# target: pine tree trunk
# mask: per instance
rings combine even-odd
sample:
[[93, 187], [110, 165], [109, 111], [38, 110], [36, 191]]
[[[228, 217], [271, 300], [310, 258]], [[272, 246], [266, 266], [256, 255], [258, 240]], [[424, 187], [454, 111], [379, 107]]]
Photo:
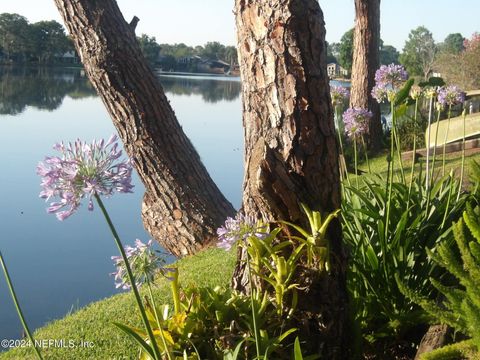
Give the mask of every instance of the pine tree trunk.
[[146, 188], [142, 210], [142, 216], [146, 229], [167, 250], [178, 256], [194, 253], [216, 239], [216, 228], [223, 223], [226, 216], [235, 213], [232, 205], [226, 200], [208, 174], [193, 146], [182, 130], [160, 84], [144, 58], [137, 42], [134, 29], [136, 17], [130, 26], [124, 19], [115, 1], [111, 0], [54, 0], [70, 34], [90, 80], [103, 101], [124, 144], [125, 148]]
[[[325, 30], [322, 12], [316, 0], [236, 0], [236, 17], [239, 58], [243, 89], [243, 119], [245, 131], [245, 168], [243, 210], [246, 215], [269, 222], [277, 220], [287, 220], [306, 226], [306, 219], [299, 206], [300, 202], [307, 204], [311, 209], [330, 212], [340, 207], [338, 156], [326, 64]], [[329, 236], [335, 261], [331, 276], [304, 278], [309, 287], [300, 296], [299, 311], [303, 313], [305, 322], [299, 325], [302, 335], [309, 338], [307, 347], [327, 359], [342, 359], [346, 347], [343, 341], [345, 337], [344, 326], [346, 317], [345, 258], [341, 242], [340, 224], [336, 221], [330, 228]], [[238, 290], [245, 291], [247, 285], [243, 262], [238, 261], [232, 284]]]
[[371, 96], [371, 91], [375, 84], [375, 73], [379, 66], [380, 26], [380, 0], [355, 0], [355, 8], [356, 14], [355, 18], [354, 43], [350, 106], [369, 109], [373, 114], [370, 124], [370, 132], [368, 142], [369, 148], [373, 150], [377, 150], [381, 148], [382, 132], [379, 103]]

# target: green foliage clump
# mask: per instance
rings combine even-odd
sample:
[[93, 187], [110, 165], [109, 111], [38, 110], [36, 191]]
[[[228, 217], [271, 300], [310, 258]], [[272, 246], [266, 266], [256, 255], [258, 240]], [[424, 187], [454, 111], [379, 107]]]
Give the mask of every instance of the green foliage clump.
[[[208, 287], [188, 286], [182, 289], [178, 280], [178, 270], [169, 268], [166, 276], [171, 280], [171, 289], [174, 307], [172, 312], [169, 305], [156, 306], [154, 298], [150, 297], [146, 305], [147, 317], [154, 334], [155, 342], [164, 357], [169, 360], [178, 359], [226, 359], [230, 360], [243, 359], [265, 360], [270, 359], [302, 359], [300, 339], [291, 335], [299, 330], [291, 325], [294, 318], [298, 320], [297, 304], [303, 290], [298, 282], [300, 269], [313, 269], [322, 275], [328, 274], [330, 267], [329, 244], [326, 234], [328, 225], [339, 214], [338, 210], [323, 218], [320, 213], [303, 206], [311, 229], [306, 230], [294, 224], [281, 222], [285, 227], [279, 227], [270, 231], [267, 225], [260, 223], [253, 225], [243, 221], [241, 217], [229, 220], [229, 225], [222, 229], [226, 230], [223, 246], [238, 241], [246, 256], [245, 263], [251, 289], [248, 295], [220, 287]], [[131, 337], [141, 349], [140, 359], [154, 358], [154, 353], [146, 333], [143, 329], [116, 322], [116, 326]], [[294, 231], [298, 232], [298, 236], [290, 234]]]
[[426, 122], [421, 119], [415, 119], [412, 113], [412, 109], [410, 107], [401, 119], [398, 120], [397, 125], [398, 136], [402, 139], [401, 146], [403, 151], [412, 150], [416, 142], [416, 149], [420, 149], [425, 147], [425, 130], [427, 125]]
[[353, 61], [353, 41], [354, 29], [352, 28], [343, 35], [341, 39], [339, 44], [338, 55], [338, 61], [341, 66], [351, 72]]
[[427, 81], [423, 81], [418, 84], [421, 88], [430, 87], [441, 87], [445, 85], [447, 85], [446, 84], [443, 78], [439, 77], [430, 77]]
[[36, 62], [40, 64], [52, 63], [58, 60], [57, 56], [73, 49], [73, 45], [71, 40], [66, 34], [62, 25], [56, 21], [42, 21], [32, 24], [24, 17], [18, 14], [4, 13], [0, 13], [0, 37], [2, 40], [0, 47], [0, 54], [2, 54], [2, 60], [8, 63], [17, 63]]
[[452, 39], [451, 44], [447, 46], [452, 50], [448, 51], [442, 51], [437, 57], [435, 64], [436, 68], [449, 83], [453, 83], [465, 89], [478, 89], [480, 86], [480, 65], [478, 61], [480, 54], [480, 37], [476, 32], [470, 39], [466, 39], [460, 45], [461, 35], [457, 34], [457, 39]]
[[432, 70], [433, 65], [435, 60], [435, 56], [437, 52], [437, 48], [431, 32], [427, 28], [420, 26], [410, 32], [407, 40], [404, 45], [403, 52], [400, 56], [400, 63], [405, 66], [410, 75], [417, 76], [422, 76], [426, 79]]
[[[444, 241], [433, 251], [428, 251], [429, 255], [433, 262], [446, 270], [458, 280], [460, 286], [451, 287], [434, 277], [430, 277], [430, 282], [444, 298], [440, 305], [422, 296], [411, 288], [400, 281], [402, 291], [411, 299], [417, 303], [436, 321], [448, 325], [457, 331], [471, 338], [424, 355], [422, 359], [455, 359], [462, 356], [477, 360], [480, 355], [480, 228], [480, 210], [478, 206], [475, 210], [468, 204], [466, 210], [463, 214], [463, 218], [453, 225], [453, 233], [457, 249], [455, 249], [449, 241]], [[466, 225], [469, 231], [465, 230]]]
[[464, 207], [467, 196], [463, 195], [455, 202], [459, 184], [453, 177], [447, 176], [436, 183], [430, 191], [425, 191], [422, 180], [417, 179], [411, 186], [401, 182], [394, 182], [392, 187], [390, 216], [388, 224], [384, 224], [388, 201], [388, 193], [383, 179], [379, 176], [365, 179], [360, 187], [345, 187], [344, 200], [342, 204], [342, 221], [344, 238], [350, 253], [350, 263], [347, 278], [347, 283], [356, 323], [367, 342], [373, 343], [380, 339], [391, 338], [401, 338], [414, 326], [425, 322], [426, 314], [416, 303], [402, 293], [397, 284], [396, 277], [428, 299], [435, 292], [429, 282], [430, 277], [440, 278], [444, 271], [428, 257], [425, 248], [435, 249], [438, 244], [450, 231], [448, 224], [460, 217]]

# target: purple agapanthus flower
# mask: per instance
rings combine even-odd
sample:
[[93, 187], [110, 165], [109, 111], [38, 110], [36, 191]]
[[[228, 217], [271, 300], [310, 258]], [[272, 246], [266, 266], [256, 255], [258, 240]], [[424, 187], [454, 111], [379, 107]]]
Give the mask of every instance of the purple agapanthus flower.
[[48, 213], [56, 213], [58, 220], [64, 220], [74, 213], [79, 206], [83, 198], [88, 198], [88, 209], [93, 210], [92, 195], [99, 195], [109, 196], [115, 192], [128, 193], [132, 192], [133, 186], [131, 182], [132, 167], [128, 160], [119, 160], [122, 154], [117, 142], [117, 136], [112, 135], [108, 141], [100, 140], [94, 141], [90, 144], [77, 140], [73, 143], [64, 144], [63, 142], [54, 145], [54, 149], [60, 152], [60, 156], [46, 157], [44, 161], [39, 163], [37, 167], [37, 174], [42, 177], [40, 197], [47, 201], [51, 198], [58, 198], [58, 201], [51, 202], [47, 209]]
[[441, 105], [446, 106], [452, 106], [463, 103], [465, 100], [465, 93], [457, 85], [453, 85], [443, 87], [438, 90], [438, 101]]
[[235, 218], [228, 217], [225, 222], [224, 226], [217, 229], [217, 231], [219, 242], [217, 246], [227, 251], [233, 247], [235, 243], [241, 240], [246, 239], [251, 236], [255, 236], [261, 239], [265, 238], [268, 234], [266, 226], [258, 223], [256, 223], [249, 218], [238, 213]]
[[346, 102], [350, 95], [350, 91], [345, 87], [341, 86], [331, 86], [330, 91], [330, 92], [332, 103], [334, 107], [339, 106]]
[[381, 85], [386, 86], [388, 85], [394, 88], [401, 87], [404, 82], [408, 79], [408, 74], [402, 65], [397, 65], [393, 64], [387, 65], [382, 65], [376, 72], [375, 77], [375, 81], [377, 85]]
[[388, 97], [388, 92], [387, 87], [386, 87], [383, 85], [375, 85], [372, 89], [371, 93], [373, 98], [377, 100], [378, 103], [380, 103], [387, 99]]
[[350, 108], [345, 111], [343, 115], [343, 119], [345, 126], [346, 135], [352, 139], [355, 139], [360, 137], [369, 132], [369, 121], [373, 114], [369, 111], [365, 109], [361, 108]]
[[[124, 247], [126, 255], [135, 279], [135, 283], [138, 287], [147, 282], [154, 282], [154, 278], [157, 271], [161, 271], [161, 267], [164, 263], [164, 259], [158, 256], [154, 250], [152, 249], [153, 241], [149, 240], [146, 244], [137, 238], [133, 247], [128, 245]], [[121, 288], [127, 290], [131, 288], [131, 284], [128, 278], [126, 267], [122, 257], [120, 256], [112, 256], [111, 259], [113, 260], [116, 267], [116, 272], [111, 273], [110, 275], [114, 275], [116, 288]]]
[[387, 99], [392, 102], [396, 94], [400, 89], [408, 78], [408, 74], [402, 65], [397, 65], [393, 64], [387, 65], [383, 65], [376, 71], [375, 78], [375, 85], [372, 91], [372, 95], [379, 103]]

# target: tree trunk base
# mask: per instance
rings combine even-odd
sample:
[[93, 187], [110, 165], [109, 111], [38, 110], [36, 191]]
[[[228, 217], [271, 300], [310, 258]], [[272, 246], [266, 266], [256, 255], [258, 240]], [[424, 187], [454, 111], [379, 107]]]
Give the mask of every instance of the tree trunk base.
[[450, 335], [450, 330], [447, 325], [431, 325], [423, 337], [421, 341], [414, 360], [419, 360], [421, 355], [428, 352], [432, 351], [445, 345], [448, 339], [449, 333]]

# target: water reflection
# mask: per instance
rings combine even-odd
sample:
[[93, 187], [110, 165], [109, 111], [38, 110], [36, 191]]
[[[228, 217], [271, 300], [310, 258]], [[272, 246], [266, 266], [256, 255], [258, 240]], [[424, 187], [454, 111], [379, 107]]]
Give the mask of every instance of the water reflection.
[[[82, 69], [72, 68], [0, 67], [0, 114], [9, 115], [20, 114], [29, 106], [42, 110], [53, 111], [60, 107], [65, 97], [76, 99], [96, 96], [96, 92], [91, 85]], [[219, 78], [179, 77], [173, 76], [159, 76], [160, 80], [166, 93], [177, 95], [200, 95], [203, 101], [213, 104], [222, 101], [234, 101], [238, 99], [241, 91], [241, 85], [239, 79]]]
[[63, 100], [66, 96], [76, 99], [95, 96], [95, 92], [85, 76], [83, 71], [79, 69], [71, 69], [65, 68], [61, 69], [30, 67], [19, 68], [13, 67], [0, 67], [0, 114], [15, 115], [23, 112], [28, 105], [38, 109], [52, 111], [58, 108], [62, 104]]
[[220, 101], [233, 101], [238, 99], [241, 91], [241, 84], [239, 79], [221, 78], [196, 77], [174, 76], [168, 76], [162, 75], [160, 77], [160, 81], [166, 93], [169, 93], [177, 95], [187, 95], [200, 94], [205, 102], [212, 103], [216, 103]]

